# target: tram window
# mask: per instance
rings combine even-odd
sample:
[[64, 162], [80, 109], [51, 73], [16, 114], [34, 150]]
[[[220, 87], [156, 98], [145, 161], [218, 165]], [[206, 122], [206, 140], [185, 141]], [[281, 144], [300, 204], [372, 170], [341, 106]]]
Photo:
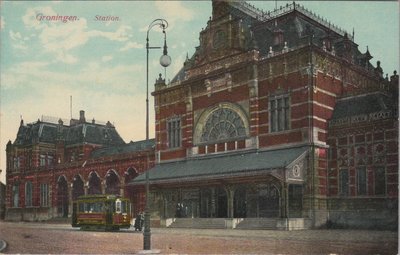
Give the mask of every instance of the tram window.
[[127, 211], [126, 204], [127, 204], [124, 200], [122, 203], [122, 213], [127, 213]]
[[101, 202], [95, 202], [91, 203], [85, 203], [85, 213], [92, 213], [96, 212], [94, 213], [102, 212], [103, 210], [103, 203]]
[[121, 200], [119, 199], [117, 199], [115, 203], [116, 207], [116, 213], [121, 213], [122, 211], [122, 207]]
[[82, 212], [86, 211], [85, 210], [85, 204], [83, 203], [79, 203], [79, 210], [77, 211]]

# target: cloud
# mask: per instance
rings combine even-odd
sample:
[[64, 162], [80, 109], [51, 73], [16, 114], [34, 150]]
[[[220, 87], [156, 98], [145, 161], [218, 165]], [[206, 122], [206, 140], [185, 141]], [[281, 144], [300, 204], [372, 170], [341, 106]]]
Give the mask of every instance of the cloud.
[[102, 62], [107, 62], [113, 59], [113, 57], [108, 55], [109, 56], [103, 56], [102, 58]]
[[[92, 38], [97, 38], [99, 37], [118, 42], [125, 42], [129, 40], [131, 27], [126, 25], [121, 25], [114, 31], [108, 31], [92, 30], [88, 29], [87, 20], [84, 18], [80, 18], [76, 20], [67, 22], [66, 23], [54, 21], [38, 21], [36, 17], [39, 13], [48, 16], [58, 15], [51, 7], [37, 7], [28, 9], [22, 19], [25, 25], [29, 28], [36, 29], [39, 33], [38, 37], [45, 52], [50, 53], [55, 55], [55, 61], [69, 64], [78, 63], [78, 58], [69, 52], [73, 49], [83, 46]], [[122, 48], [126, 50], [137, 45], [127, 44]], [[19, 35], [17, 34], [13, 33], [14, 38]]]
[[36, 17], [40, 13], [51, 16], [57, 15], [57, 13], [50, 7], [36, 7], [34, 8], [28, 8], [25, 14], [22, 18], [23, 22], [27, 28], [42, 29], [49, 26], [49, 24], [48, 23], [39, 21]]
[[178, 20], [189, 21], [193, 19], [195, 14], [195, 12], [191, 9], [184, 7], [180, 1], [155, 1], [155, 5], [159, 12], [162, 13], [166, 14], [166, 19], [169, 21], [173, 22]]
[[121, 48], [120, 47], [120, 51], [126, 51], [130, 49], [143, 49], [144, 47], [145, 46], [136, 42], [130, 42], [132, 41], [128, 42]]
[[[62, 83], [74, 88], [79, 89], [86, 87], [91, 88], [96, 85], [96, 90], [101, 90], [110, 91], [110, 87], [112, 93], [125, 93], [125, 89], [131, 89], [132, 84], [141, 84], [141, 81], [134, 77], [141, 77], [145, 67], [139, 64], [125, 65], [122, 64], [110, 67], [99, 62], [91, 62], [79, 71], [79, 75], [73, 72], [66, 74], [63, 70], [59, 71], [50, 71], [50, 66], [54, 64], [49, 62], [28, 61], [14, 65], [6, 70], [2, 70], [1, 81], [2, 89], [7, 90], [24, 90], [28, 86], [35, 87], [38, 91], [56, 84]], [[111, 56], [106, 56], [102, 58], [108, 60]]]
[[5, 23], [4, 18], [5, 17], [1, 16], [0, 21], [0, 30], [3, 30], [5, 27]]
[[27, 44], [26, 46], [26, 41], [28, 41], [24, 38], [22, 38], [22, 34], [21, 36], [20, 32], [15, 32], [12, 30], [10, 30], [9, 33], [9, 35], [13, 42], [12, 45], [13, 48], [21, 50], [27, 50], [28, 48]]
[[18, 32], [14, 33], [13, 30], [10, 30], [9, 33], [11, 39], [15, 41], [19, 41], [18, 40], [22, 39], [22, 37], [20, 33]]
[[89, 37], [103, 37], [108, 39], [112, 41], [121, 41], [119, 42], [127, 41], [128, 39], [128, 30], [132, 30], [130, 26], [122, 25], [114, 32], [106, 32], [95, 30], [89, 31], [88, 34]]

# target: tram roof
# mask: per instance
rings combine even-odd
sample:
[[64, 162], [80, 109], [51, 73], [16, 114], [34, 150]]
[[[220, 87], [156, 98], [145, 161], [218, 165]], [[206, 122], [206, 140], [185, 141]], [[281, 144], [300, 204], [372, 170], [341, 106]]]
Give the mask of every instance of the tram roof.
[[[257, 151], [229, 154], [220, 155], [208, 157], [199, 157], [186, 160], [159, 164], [149, 170], [149, 181], [151, 184], [162, 183], [181, 182], [191, 180], [195, 180], [233, 177], [240, 176], [245, 176], [260, 171], [271, 171], [279, 169], [284, 169], [296, 160], [305, 154], [309, 147], [304, 146], [264, 151]], [[128, 185], [143, 185], [145, 182], [145, 172], [130, 182]]]

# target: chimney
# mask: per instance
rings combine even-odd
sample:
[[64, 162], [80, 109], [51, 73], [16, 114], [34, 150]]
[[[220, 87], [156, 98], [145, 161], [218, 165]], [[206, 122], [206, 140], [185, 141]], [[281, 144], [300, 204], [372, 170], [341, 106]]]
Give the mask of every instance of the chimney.
[[85, 111], [81, 110], [80, 113], [79, 123], [85, 123], [86, 122], [85, 117]]

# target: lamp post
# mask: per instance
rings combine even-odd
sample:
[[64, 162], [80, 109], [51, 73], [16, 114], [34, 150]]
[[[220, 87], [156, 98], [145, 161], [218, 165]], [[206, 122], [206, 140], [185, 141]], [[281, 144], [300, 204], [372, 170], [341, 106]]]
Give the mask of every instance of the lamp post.
[[[150, 24], [147, 31], [146, 42], [146, 145], [149, 141], [149, 108], [148, 87], [149, 65], [149, 49], [161, 49], [161, 47], [149, 47], [149, 32], [153, 27], [158, 26], [161, 28], [164, 35], [164, 39], [163, 54], [160, 58], [160, 64], [165, 68], [170, 65], [172, 59], [168, 55], [166, 41], [166, 32], [165, 30], [168, 26], [168, 22], [164, 19], [154, 19]], [[144, 216], [143, 248], [145, 250], [151, 250], [151, 238], [150, 223], [149, 200], [149, 173], [147, 169], [145, 174], [146, 180], [146, 200]], [[149, 157], [147, 157], [147, 162], [149, 163]], [[148, 163], [146, 168], [149, 168], [149, 164]]]

